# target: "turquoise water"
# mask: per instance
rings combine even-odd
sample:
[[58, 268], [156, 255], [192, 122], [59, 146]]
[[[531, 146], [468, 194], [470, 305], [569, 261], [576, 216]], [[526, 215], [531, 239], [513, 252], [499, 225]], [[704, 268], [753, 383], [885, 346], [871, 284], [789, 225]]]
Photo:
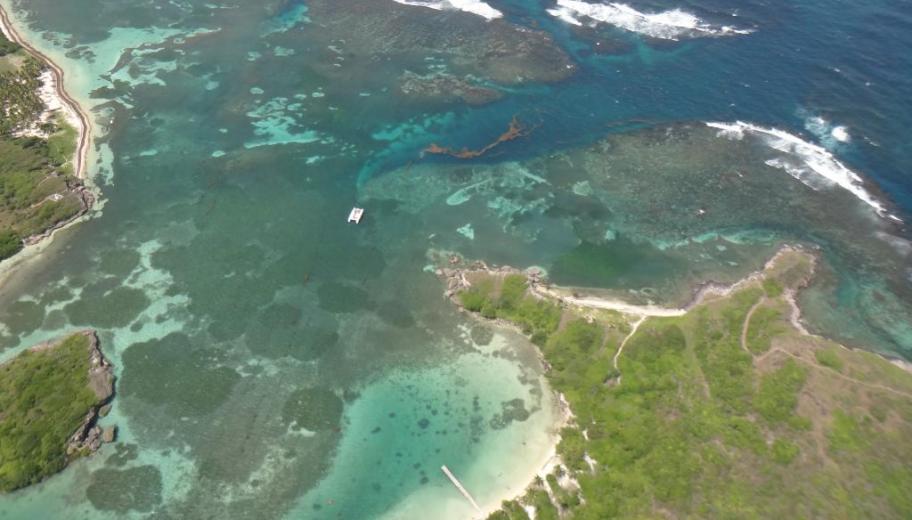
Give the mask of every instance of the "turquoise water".
[[[442, 298], [443, 286], [427, 268], [433, 251], [452, 251], [493, 263], [544, 267], [559, 284], [590, 287], [637, 302], [683, 303], [706, 280], [732, 281], [761, 266], [782, 241], [821, 248], [822, 277], [802, 298], [808, 326], [856, 346], [912, 357], [908, 244], [905, 229], [885, 214], [905, 216], [909, 208], [907, 135], [909, 78], [881, 63], [906, 63], [907, 16], [888, 5], [840, 6], [825, 1], [799, 7], [750, 3], [733, 8], [723, 2], [634, 4], [644, 12], [683, 8], [713, 27], [730, 24], [754, 33], [714, 37], [680, 34], [678, 40], [656, 39], [606, 24], [576, 29], [547, 13], [551, 2], [490, 1], [505, 17], [490, 23], [473, 14], [405, 6], [389, 1], [133, 2], [4, 0], [32, 41], [67, 68], [67, 87], [94, 112], [98, 137], [90, 170], [106, 201], [96, 217], [64, 232], [0, 286], [1, 356], [76, 327], [96, 327], [120, 378], [114, 411], [104, 422], [120, 426], [119, 441], [46, 482], [0, 500], [5, 517], [344, 518], [464, 518], [472, 512], [438, 469], [447, 463], [483, 503], [495, 503], [547, 460], [558, 414], [533, 347], [514, 334], [479, 328]], [[850, 190], [821, 178], [844, 165], [872, 180], [865, 188], [887, 207], [880, 213]], [[497, 140], [516, 116], [524, 133], [471, 161], [422, 152], [430, 145], [478, 150]], [[757, 131], [723, 132], [704, 121], [738, 121], [784, 130], [815, 149]], [[368, 210], [362, 225], [350, 226], [344, 219], [355, 203]], [[871, 22], [886, 19], [882, 34], [869, 34]]]

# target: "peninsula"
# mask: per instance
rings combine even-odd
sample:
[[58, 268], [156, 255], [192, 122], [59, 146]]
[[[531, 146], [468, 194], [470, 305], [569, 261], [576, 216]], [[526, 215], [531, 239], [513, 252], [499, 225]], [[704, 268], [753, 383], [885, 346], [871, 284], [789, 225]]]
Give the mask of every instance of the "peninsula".
[[102, 354], [94, 331], [81, 331], [60, 339], [31, 347], [9, 362], [0, 365], [0, 491], [7, 492], [36, 483], [65, 468], [69, 462], [93, 452], [104, 442], [114, 441], [114, 427], [103, 429], [96, 424], [99, 416], [104, 415], [114, 394], [114, 378], [112, 368]]
[[3, 113], [0, 125], [0, 202], [0, 261], [19, 252], [23, 246], [36, 243], [87, 212], [95, 202], [95, 195], [86, 186], [86, 161], [90, 140], [90, 121], [88, 115], [63, 87], [64, 71], [45, 55], [23, 40], [15, 30], [6, 11], [0, 6], [0, 109]]
[[828, 517], [908, 518], [912, 513], [907, 491], [912, 484], [912, 374], [876, 354], [848, 349], [827, 339], [808, 334], [801, 325], [794, 295], [813, 277], [816, 256], [810, 251], [785, 247], [760, 271], [734, 286], [705, 289], [684, 309], [641, 307], [575, 297], [549, 284], [538, 270], [493, 269], [452, 256], [436, 271], [447, 282], [447, 295], [461, 308], [480, 317], [521, 329], [540, 349], [551, 385], [569, 405], [574, 418], [562, 429], [557, 451], [560, 461], [538, 476], [523, 496], [507, 500], [488, 518], [511, 519], [689, 517]]

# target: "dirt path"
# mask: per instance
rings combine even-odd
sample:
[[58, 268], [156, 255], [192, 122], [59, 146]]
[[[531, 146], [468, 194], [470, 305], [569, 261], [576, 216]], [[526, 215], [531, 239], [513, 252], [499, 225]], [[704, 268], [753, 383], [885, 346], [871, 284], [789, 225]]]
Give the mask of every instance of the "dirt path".
[[535, 285], [530, 288], [541, 297], [555, 299], [573, 305], [595, 309], [612, 310], [631, 315], [642, 317], [674, 317], [683, 316], [687, 311], [683, 309], [661, 307], [652, 305], [639, 305], [631, 304], [618, 300], [613, 300], [598, 298], [580, 298], [563, 295], [557, 291], [543, 286]]
[[877, 383], [871, 383], [847, 376], [835, 370], [820, 365], [803, 358], [779, 347], [775, 347], [760, 356], [755, 357], [755, 362], [759, 363], [765, 360], [769, 356], [776, 352], [781, 353], [789, 357], [812, 368], [824, 371], [840, 379], [863, 386], [879, 390], [910, 399], [912, 399], [912, 394]]
[[618, 349], [613, 358], [613, 365], [616, 370], [618, 369], [618, 360], [620, 356], [623, 351], [624, 347], [630, 338], [634, 336], [641, 324], [646, 320], [646, 316], [641, 316], [632, 326], [630, 333], [624, 338], [618, 348]]
[[754, 304], [749, 310], [746, 315], [743, 323], [740, 338], [740, 344], [743, 350], [753, 357], [753, 355], [747, 345], [747, 336], [749, 329], [750, 321], [753, 314], [757, 308], [766, 302], [766, 298], [762, 297], [759, 301]]

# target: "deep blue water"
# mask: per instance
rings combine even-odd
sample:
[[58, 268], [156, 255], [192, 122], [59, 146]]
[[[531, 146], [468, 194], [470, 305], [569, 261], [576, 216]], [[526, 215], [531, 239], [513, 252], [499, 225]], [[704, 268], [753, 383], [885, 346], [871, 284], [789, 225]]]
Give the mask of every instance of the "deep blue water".
[[[491, 113], [530, 113], [544, 122], [529, 140], [512, 145], [511, 157], [538, 154], [544, 148], [557, 148], [598, 138], [620, 121], [633, 120], [655, 123], [674, 121], [743, 120], [780, 128], [818, 140], [805, 126], [806, 118], [819, 115], [834, 125], [846, 125], [852, 136], [851, 144], [838, 148], [838, 156], [858, 171], [875, 180], [904, 211], [912, 211], [912, 152], [907, 145], [912, 125], [912, 56], [907, 50], [912, 46], [912, 3], [811, 1], [792, 6], [782, 2], [628, 2], [640, 11], [661, 11], [678, 8], [699, 15], [708, 21], [757, 28], [755, 33], [742, 37], [687, 40], [681, 43], [646, 41], [639, 35], [606, 26], [598, 30], [605, 39], [630, 51], [606, 56], [594, 55], [592, 42], [581, 41], [566, 24], [546, 14], [547, 1], [492, 0], [490, 4], [502, 10], [515, 22], [549, 31], [583, 68], [570, 82], [546, 87], [532, 86], [498, 105], [472, 111], [465, 125], [465, 135], [453, 137], [458, 142], [474, 141], [479, 144], [500, 130], [502, 118]], [[487, 133], [478, 132], [477, 128], [491, 128]]]

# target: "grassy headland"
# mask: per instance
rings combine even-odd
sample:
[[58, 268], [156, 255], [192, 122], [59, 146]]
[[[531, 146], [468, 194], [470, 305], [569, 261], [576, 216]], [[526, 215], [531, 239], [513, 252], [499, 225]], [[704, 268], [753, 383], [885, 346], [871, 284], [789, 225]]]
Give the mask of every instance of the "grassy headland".
[[113, 378], [98, 349], [94, 333], [85, 332], [71, 335], [55, 343], [42, 345], [27, 350], [12, 360], [0, 366], [0, 491], [6, 492], [33, 484], [63, 469], [69, 461], [89, 453], [100, 444], [100, 430], [93, 427], [98, 408], [110, 399], [113, 391]]
[[873, 354], [849, 350], [827, 340], [801, 332], [792, 324], [792, 296], [813, 273], [813, 257], [804, 251], [783, 251], [758, 277], [723, 295], [708, 295], [681, 317], [637, 317], [562, 303], [529, 290], [523, 274], [485, 271], [464, 271], [459, 274], [471, 285], [455, 292], [455, 299], [470, 311], [518, 325], [541, 349], [553, 388], [564, 395], [576, 419], [563, 430], [558, 452], [565, 466], [530, 488], [525, 496], [505, 504], [492, 518], [505, 519], [529, 518], [522, 505], [535, 507], [537, 518], [575, 518], [586, 519], [676, 517], [721, 518], [910, 518], [912, 501], [906, 491], [912, 486], [912, 375]]
[[83, 191], [82, 183], [73, 175], [72, 160], [76, 150], [76, 131], [59, 115], [44, 121], [41, 117], [47, 106], [38, 94], [41, 83], [40, 76], [45, 67], [41, 62], [17, 44], [0, 36], [0, 138], [0, 261], [18, 252], [27, 238], [41, 234], [85, 211], [89, 203]]

